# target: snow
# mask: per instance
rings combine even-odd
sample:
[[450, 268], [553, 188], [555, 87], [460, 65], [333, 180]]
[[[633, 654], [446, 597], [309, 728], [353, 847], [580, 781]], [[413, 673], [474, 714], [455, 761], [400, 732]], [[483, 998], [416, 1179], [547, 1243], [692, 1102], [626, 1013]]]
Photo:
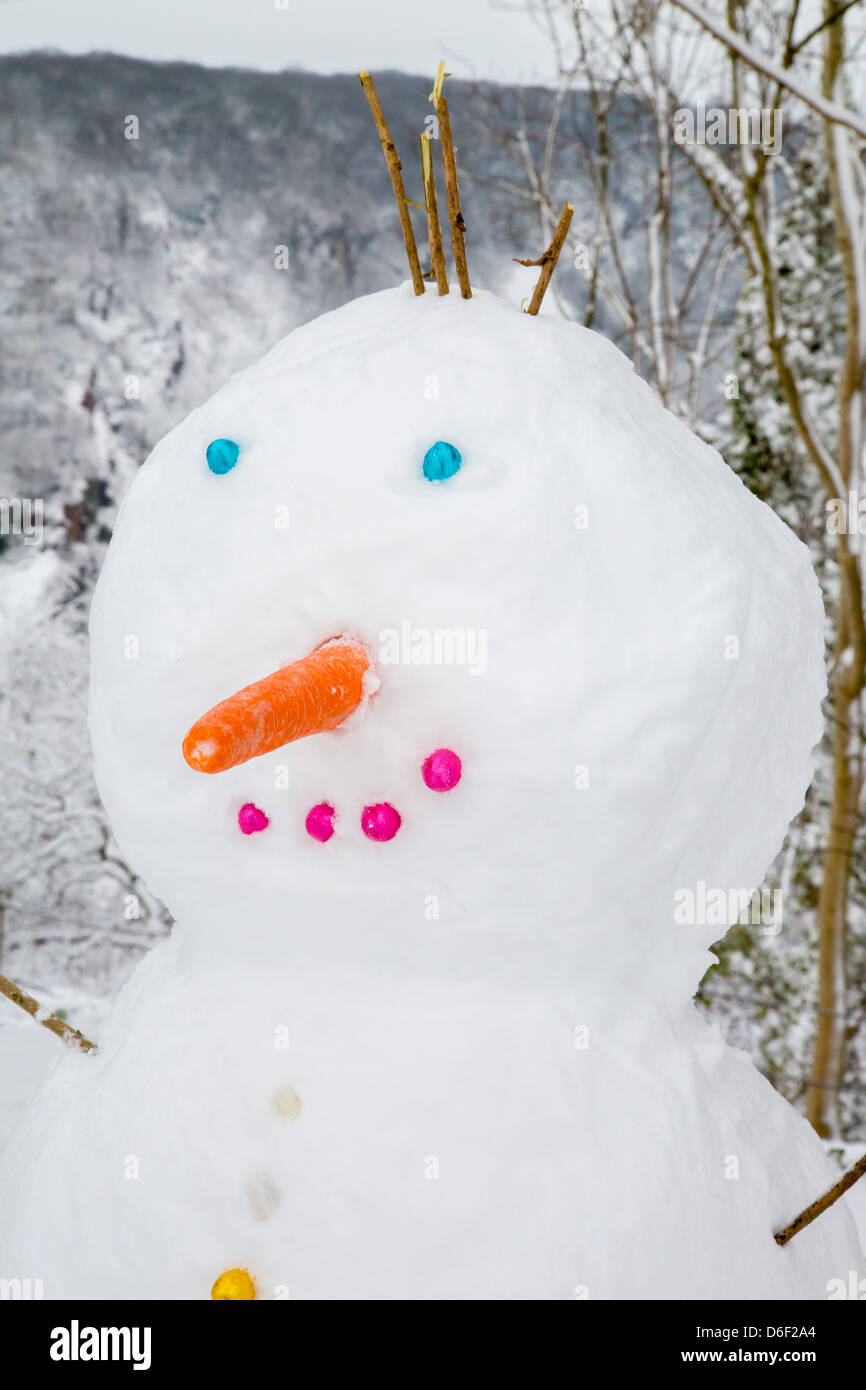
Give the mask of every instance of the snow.
[[[856, 1223], [861, 1244], [866, 1249], [866, 1175], [857, 1180], [845, 1196]], [[835, 1143], [827, 1146], [837, 1159], [842, 1171], [847, 1171], [862, 1158], [864, 1151], [864, 1144], [843, 1144]], [[860, 1269], [861, 1278], [866, 1276], [866, 1271]], [[841, 1171], [836, 1177], [841, 1176]]]
[[[691, 1004], [719, 924], [674, 922], [674, 894], [699, 883], [751, 892], [776, 852], [810, 781], [824, 686], [821, 600], [805, 547], [638, 381], [624, 357], [600, 336], [551, 316], [535, 320], [488, 295], [414, 298], [406, 286], [351, 303], [297, 331], [168, 434], [139, 472], [124, 503], [92, 608], [91, 726], [98, 783], [122, 851], [180, 923], [138, 968], [101, 1030], [97, 1054], [63, 1056], [6, 1149], [0, 1169], [0, 1275], [39, 1270], [48, 1297], [205, 1298], [221, 1271], [247, 1267], [262, 1298], [549, 1298], [815, 1298], [865, 1260], [843, 1201], [781, 1250], [771, 1236], [837, 1177], [813, 1130]], [[220, 700], [341, 633], [376, 650], [404, 622], [415, 632], [485, 635], [483, 671], [459, 661], [382, 663], [363, 718], [211, 777], [191, 771], [179, 751], [188, 727]], [[360, 808], [384, 800], [398, 808], [403, 825], [393, 841], [372, 844], [361, 832]], [[443, 795], [424, 786], [420, 765], [438, 747], [462, 758], [460, 784]], [[427, 483], [420, 462], [436, 439], [458, 446], [464, 465], [446, 484]], [[230, 474], [209, 473], [204, 450], [218, 436], [237, 440], [242, 452]], [[326, 800], [336, 808], [336, 834], [322, 845], [304, 832], [307, 810]], [[236, 815], [250, 801], [270, 818], [262, 834], [240, 835]], [[287, 1088], [299, 1101], [290, 1123], [280, 1110]], [[575, 529], [575, 507], [588, 507], [589, 527]]]
[[[46, 1029], [35, 1025], [33, 1019], [6, 999], [0, 999], [0, 1152], [6, 1143], [52, 1069], [64, 1057], [64, 1046], [57, 1037]], [[65, 991], [61, 994], [46, 993], [40, 988], [40, 1000], [46, 1013], [71, 1007], [69, 1021], [90, 1039], [97, 1038], [105, 1012], [105, 1001], [91, 998], [79, 991]], [[22, 985], [28, 993], [37, 991], [36, 985], [24, 980]]]
[[0, 671], [5, 681], [8, 677], [8, 654], [10, 648], [32, 624], [37, 607], [46, 594], [56, 597], [59, 563], [57, 555], [47, 550], [27, 558], [27, 562], [11, 566], [4, 572], [4, 583], [0, 591], [0, 629], [5, 640], [0, 648]]

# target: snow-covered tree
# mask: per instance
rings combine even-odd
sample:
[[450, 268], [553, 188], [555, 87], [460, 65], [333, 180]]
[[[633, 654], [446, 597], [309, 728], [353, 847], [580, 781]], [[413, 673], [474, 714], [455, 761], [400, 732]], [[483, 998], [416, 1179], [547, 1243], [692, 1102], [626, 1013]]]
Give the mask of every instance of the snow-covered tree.
[[[839, 1101], [848, 1061], [855, 1055], [861, 1010], [847, 995], [846, 972], [862, 939], [857, 929], [858, 849], [864, 788], [863, 702], [866, 685], [866, 599], [863, 582], [863, 537], [856, 525], [827, 532], [826, 506], [844, 507], [864, 494], [864, 403], [866, 399], [866, 120], [857, 112], [857, 68], [851, 66], [852, 6], [844, 0], [805, 5], [798, 0], [753, 0], [710, 7], [688, 0], [610, 0], [598, 7], [561, 0], [530, 0], [529, 10], [551, 35], [563, 86], [590, 77], [590, 89], [634, 101], [657, 131], [656, 146], [674, 148], [674, 121], [701, 105], [720, 111], [727, 125], [720, 139], [695, 131], [678, 145], [705, 198], [705, 212], [694, 221], [699, 236], [718, 216], [721, 233], [708, 251], [712, 265], [734, 268], [745, 284], [736, 331], [735, 411], [728, 450], [751, 486], [773, 504], [814, 548], [834, 639], [828, 662], [827, 747], [822, 770], [797, 833], [796, 871], [804, 875], [798, 930], [789, 933], [791, 968], [807, 977], [812, 1000], [805, 1043], [801, 1023], [791, 1047], [799, 1056], [806, 1112], [820, 1134], [838, 1134], [843, 1121]], [[685, 408], [671, 366], [683, 356], [682, 315], [667, 288], [672, 284], [670, 228], [677, 226], [676, 165], [661, 147], [656, 152], [656, 207], [647, 220], [648, 287], [635, 318], [648, 326], [633, 356], [665, 401], [718, 440], [719, 424]], [[744, 137], [741, 113], [759, 116], [760, 138]], [[603, 221], [600, 251], [614, 257], [614, 241]], [[817, 972], [810, 970], [809, 939], [816, 943]], [[633, 141], [623, 152], [639, 157]]]

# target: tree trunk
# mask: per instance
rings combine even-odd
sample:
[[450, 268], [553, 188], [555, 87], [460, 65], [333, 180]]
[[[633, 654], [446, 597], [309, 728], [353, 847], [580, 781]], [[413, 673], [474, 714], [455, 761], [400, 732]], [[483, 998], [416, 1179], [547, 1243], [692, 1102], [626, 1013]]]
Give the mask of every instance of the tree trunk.
[[[857, 556], [850, 551], [845, 534], [838, 536], [839, 592], [832, 698], [833, 738], [833, 786], [818, 905], [819, 991], [816, 1035], [807, 1096], [807, 1116], [822, 1138], [839, 1135], [839, 1095], [844, 1065], [848, 889], [863, 779], [863, 738], [861, 704], [866, 668], [866, 634], [862, 580]], [[838, 391], [838, 470], [846, 488], [859, 492], [863, 430], [863, 398], [864, 360], [861, 338], [861, 316], [866, 310], [860, 299], [860, 210], [850, 191], [854, 156], [847, 136], [834, 122], [824, 121], [829, 185], [846, 289], [846, 343]], [[836, 0], [824, 0], [823, 13], [826, 26], [821, 89], [826, 99], [844, 99], [844, 30]]]
[[845, 1017], [845, 956], [849, 878], [862, 779], [859, 698], [840, 685], [834, 703], [833, 778], [829, 825], [822, 860], [822, 877], [818, 902], [819, 988], [817, 1022], [809, 1085], [806, 1094], [806, 1116], [821, 1137], [835, 1137], [839, 1132], [839, 1093], [844, 1065]]

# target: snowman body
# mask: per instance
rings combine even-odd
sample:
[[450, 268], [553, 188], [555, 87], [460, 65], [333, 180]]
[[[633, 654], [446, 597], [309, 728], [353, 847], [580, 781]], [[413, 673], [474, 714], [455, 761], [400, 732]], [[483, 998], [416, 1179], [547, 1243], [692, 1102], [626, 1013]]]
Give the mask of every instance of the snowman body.
[[[3, 1159], [0, 1272], [39, 1270], [50, 1296], [205, 1298], [221, 1270], [249, 1269], [260, 1298], [818, 1298], [863, 1257], [843, 1202], [782, 1250], [771, 1235], [833, 1180], [820, 1143], [800, 1116], [698, 1016], [691, 1001], [719, 921], [683, 920], [674, 905], [702, 885], [746, 895], [759, 883], [807, 789], [823, 691], [821, 598], [804, 548], [713, 454], [660, 406], [613, 346], [576, 326], [530, 318], [488, 296], [415, 299], [406, 287], [358, 301], [296, 332], [175, 429], [144, 464], [124, 504], [93, 606], [92, 727], [98, 782], [122, 849], [178, 918], [172, 939], [152, 952], [122, 993], [96, 1055], [64, 1057]], [[180, 755], [185, 732], [215, 702], [344, 634], [371, 653], [369, 696], [347, 722], [208, 776]], [[423, 768], [443, 748], [459, 757], [459, 781], [431, 788]], [[430, 448], [447, 442], [460, 465], [445, 478], [424, 476]], [[371, 838], [365, 812], [384, 805], [399, 813], [390, 839]], [[215, 439], [238, 446], [232, 467], [216, 473], [205, 462]], [[333, 834], [310, 834], [310, 812], [330, 808]]]

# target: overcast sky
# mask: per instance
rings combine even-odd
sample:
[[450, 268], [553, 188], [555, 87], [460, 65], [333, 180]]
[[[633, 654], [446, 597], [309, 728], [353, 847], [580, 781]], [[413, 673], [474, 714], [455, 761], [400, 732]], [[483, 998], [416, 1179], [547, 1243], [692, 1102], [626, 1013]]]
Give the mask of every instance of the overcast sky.
[[100, 50], [160, 60], [184, 59], [212, 66], [234, 65], [276, 70], [296, 65], [321, 73], [391, 68], [432, 74], [441, 57], [456, 76], [545, 81], [552, 75], [548, 45], [540, 31], [519, 7], [519, 0], [450, 0], [144, 0], [0, 0], [0, 51], [13, 52], [52, 47], [72, 54]]

